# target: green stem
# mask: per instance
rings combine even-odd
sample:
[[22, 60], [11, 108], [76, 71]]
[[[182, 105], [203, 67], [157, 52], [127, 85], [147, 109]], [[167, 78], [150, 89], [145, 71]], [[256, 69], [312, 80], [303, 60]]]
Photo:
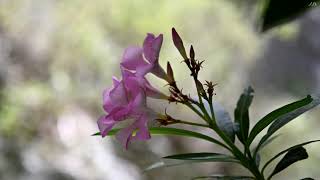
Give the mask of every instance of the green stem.
[[211, 118], [214, 123], [215, 121], [215, 115], [213, 107], [213, 102], [211, 97], [208, 102], [210, 107], [211, 114]]
[[263, 180], [265, 179], [261, 173], [256, 165], [254, 160], [251, 158], [248, 159], [233, 143], [223, 132], [218, 129], [218, 131], [216, 131], [221, 138], [229, 145], [232, 150], [233, 155], [237, 158], [238, 158], [242, 165], [248, 169], [257, 179], [258, 180]]
[[250, 154], [249, 159], [247, 158], [245, 154], [242, 153], [239, 149], [230, 139], [225, 133], [215, 126], [212, 127], [212, 128], [223, 140], [231, 149], [233, 151], [231, 151], [234, 156], [239, 159], [240, 163], [245, 167], [259, 180], [263, 180], [265, 179], [263, 175], [259, 170], [253, 158], [251, 158], [251, 154], [249, 153]]
[[[209, 123], [211, 129], [215, 131], [223, 141], [227, 144], [228, 148], [229, 151], [239, 160], [242, 165], [246, 168], [255, 176], [257, 180], [265, 180], [264, 176], [261, 173], [255, 163], [254, 159], [252, 158], [250, 153], [250, 158], [248, 159], [245, 154], [242, 153], [239, 149], [230, 139], [227, 135], [217, 127], [215, 123], [214, 116], [213, 108], [209, 107], [212, 108], [211, 115], [212, 113], [212, 118], [209, 116], [207, 112], [202, 103], [198, 105], [201, 110], [204, 114], [203, 115], [195, 108], [189, 103], [185, 104], [195, 112], [204, 120], [208, 123]], [[208, 103], [212, 105], [212, 103]]]

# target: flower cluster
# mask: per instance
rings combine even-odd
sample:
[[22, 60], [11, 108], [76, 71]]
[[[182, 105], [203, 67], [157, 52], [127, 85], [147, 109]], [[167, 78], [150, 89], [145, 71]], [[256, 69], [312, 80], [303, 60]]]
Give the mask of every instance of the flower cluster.
[[[150, 133], [148, 129], [148, 122], [152, 121], [157, 121], [161, 125], [165, 126], [178, 123], [186, 124], [190, 124], [190, 122], [179, 120], [172, 117], [167, 114], [156, 113], [147, 106], [147, 97], [167, 100], [169, 102], [181, 103], [193, 109], [200, 115], [201, 113], [192, 107], [197, 106], [204, 109], [202, 98], [208, 101], [212, 101], [213, 91], [213, 86], [212, 82], [207, 82], [207, 93], [204, 89], [204, 85], [198, 80], [198, 74], [201, 68], [203, 61], [195, 60], [195, 53], [191, 45], [189, 57], [186, 53], [182, 40], [174, 28], [172, 30], [172, 37], [174, 44], [180, 53], [190, 71], [190, 76], [194, 79], [199, 96], [199, 101], [195, 100], [188, 95], [184, 94], [178, 87], [174, 78], [173, 69], [168, 61], [166, 73], [159, 64], [159, 55], [163, 40], [162, 34], [156, 37], [152, 34], [148, 33], [145, 39], [142, 47], [130, 47], [125, 50], [120, 66], [122, 79], [118, 80], [113, 76], [113, 87], [106, 90], [103, 95], [103, 106], [107, 114], [103, 116], [98, 120], [98, 124], [102, 137], [106, 136], [111, 129], [118, 123], [125, 120], [133, 120], [133, 123], [129, 126], [120, 130], [116, 136], [123, 146], [127, 149], [129, 142], [136, 140], [146, 140], [150, 138]], [[164, 80], [168, 83], [170, 95], [167, 96], [152, 86], [145, 77], [149, 72]]]
[[168, 97], [160, 92], [149, 83], [145, 76], [146, 74], [151, 73], [165, 80], [169, 80], [165, 72], [160, 66], [158, 62], [159, 58], [159, 55], [163, 40], [163, 36], [161, 33], [157, 38], [152, 34], [147, 34], [142, 47], [130, 47], [125, 50], [120, 66], [122, 77], [121, 81], [113, 77], [113, 87], [104, 91], [103, 96], [103, 108], [108, 114], [103, 116], [98, 120], [98, 124], [101, 134], [103, 137], [107, 135], [114, 125], [124, 120], [131, 119], [134, 121], [130, 126], [123, 129], [117, 133], [117, 138], [127, 149], [129, 141], [140, 140], [146, 140], [150, 138], [150, 134], [147, 125], [149, 120], [157, 118], [157, 114], [147, 107], [146, 98], [149, 97], [161, 99], [168, 99]]

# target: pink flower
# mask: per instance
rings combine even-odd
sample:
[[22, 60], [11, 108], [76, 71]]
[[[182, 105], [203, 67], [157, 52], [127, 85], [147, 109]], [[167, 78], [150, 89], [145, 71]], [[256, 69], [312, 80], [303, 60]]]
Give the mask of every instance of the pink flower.
[[146, 75], [146, 74], [150, 72], [162, 79], [167, 80], [168, 80], [168, 78], [165, 72], [161, 67], [159, 64], [158, 59], [159, 61], [159, 55], [163, 40], [163, 35], [161, 34], [157, 37], [150, 33], [148, 33], [144, 41], [142, 49], [141, 47], [130, 47], [126, 49], [123, 56], [121, 65], [122, 69], [125, 69], [136, 72], [136, 76], [142, 77]]
[[144, 41], [143, 48], [137, 47], [131, 47], [126, 49], [123, 56], [121, 64], [122, 80], [117, 80], [114, 76], [113, 81], [113, 87], [104, 91], [103, 96], [103, 108], [108, 114], [103, 116], [98, 120], [98, 124], [102, 137], [106, 136], [111, 129], [118, 123], [125, 120], [133, 120], [133, 123], [129, 126], [120, 130], [117, 134], [116, 137], [121, 143], [127, 149], [129, 142], [136, 140], [146, 140], [150, 138], [150, 134], [147, 125], [149, 120], [157, 119], [156, 114], [151, 109], [147, 107], [147, 97], [151, 97], [161, 99], [165, 99], [169, 98], [152, 86], [145, 77], [146, 74], [150, 72], [164, 79], [168, 79], [167, 75], [158, 63], [159, 55], [163, 39], [162, 35], [156, 37], [152, 34], [148, 34]]
[[[139, 78], [135, 78], [134, 76], [129, 76], [125, 80], [119, 81], [115, 78], [113, 79], [114, 87], [105, 91], [103, 100], [104, 102], [104, 108], [108, 115], [103, 116], [98, 120], [98, 124], [102, 137], [106, 136], [109, 131], [111, 130], [114, 125], [124, 120], [131, 119], [134, 121], [130, 126], [119, 131], [116, 137], [123, 145], [123, 146], [127, 148], [130, 141], [135, 140], [146, 140], [150, 138], [150, 134], [147, 126], [148, 120], [157, 118], [155, 114], [152, 110], [147, 107], [146, 102], [146, 96], [144, 87], [140, 86]], [[135, 136], [132, 135], [137, 131]]]
[[[142, 77], [136, 76], [136, 74], [124, 69], [122, 72], [123, 81], [127, 82], [126, 83], [126, 84], [130, 85], [131, 88], [139, 88], [143, 90], [145, 92], [146, 96], [158, 99], [168, 99], [168, 97], [159, 91], [151, 85], [145, 77]], [[136, 83], [140, 86], [137, 86], [131, 83]]]

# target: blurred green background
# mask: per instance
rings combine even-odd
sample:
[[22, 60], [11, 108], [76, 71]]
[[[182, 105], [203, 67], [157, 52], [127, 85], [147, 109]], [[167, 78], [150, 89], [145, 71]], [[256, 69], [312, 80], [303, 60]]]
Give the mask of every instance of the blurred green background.
[[[226, 107], [232, 115], [238, 97], [246, 86], [252, 85], [255, 90], [255, 99], [250, 113], [253, 120], [259, 119], [273, 109], [303, 97], [308, 94], [320, 91], [320, 10], [315, 9], [291, 23], [263, 34], [257, 31], [256, 24], [258, 8], [254, 1], [220, 0], [149, 1], [145, 0], [97, 0], [93, 1], [77, 0], [0, 0], [0, 180], [40, 180], [44, 179], [55, 180], [75, 179], [84, 180], [92, 179], [121, 180], [183, 180], [194, 176], [213, 174], [248, 174], [246, 170], [230, 164], [214, 163], [195, 164], [156, 170], [146, 173], [142, 173], [143, 168], [156, 161], [162, 156], [178, 153], [209, 151], [215, 152], [222, 151], [218, 147], [194, 140], [175, 137], [154, 137], [148, 142], [134, 143], [127, 152], [112, 138], [91, 137], [91, 133], [97, 132], [96, 119], [103, 114], [102, 103], [102, 91], [111, 85], [111, 75], [120, 76], [119, 65], [124, 49], [131, 45], [141, 45], [147, 32], [164, 34], [164, 41], [159, 62], [164, 66], [167, 61], [171, 62], [179, 85], [186, 91], [194, 93], [194, 87], [189, 82], [189, 75], [171, 41], [171, 28], [175, 27], [183, 38], [187, 46], [194, 45], [197, 58], [206, 60], [200, 76], [200, 80], [211, 80], [217, 84], [215, 100]], [[281, 136], [262, 152], [262, 163], [279, 151], [302, 141], [320, 138], [319, 108], [315, 108], [281, 130]], [[273, 179], [296, 179], [309, 176], [316, 179], [320, 179], [319, 162], [319, 145], [309, 145], [310, 159], [293, 165]], [[197, 121], [197, 117], [182, 107], [151, 99], [149, 105], [158, 112], [163, 112], [167, 106], [168, 112], [182, 119], [187, 117]], [[150, 76], [150, 81], [165, 92], [164, 82]]]

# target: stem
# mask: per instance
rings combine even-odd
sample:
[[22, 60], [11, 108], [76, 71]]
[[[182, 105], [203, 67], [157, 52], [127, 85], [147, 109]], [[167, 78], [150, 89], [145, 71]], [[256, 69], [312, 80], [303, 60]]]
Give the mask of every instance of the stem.
[[248, 155], [249, 159], [255, 160], [256, 155], [255, 153], [253, 157], [251, 154], [250, 149], [246, 144], [245, 142], [244, 144], [244, 155]]
[[[200, 88], [197, 83], [198, 82], [197, 75], [192, 75], [194, 80], [194, 84], [195, 82], [198, 98], [199, 103], [197, 103], [197, 105], [201, 110], [204, 114], [205, 117], [206, 115], [206, 118], [203, 117], [203, 119], [204, 119], [210, 124], [209, 118], [210, 119], [211, 119], [209, 115], [204, 106], [200, 90]], [[190, 68], [191, 72], [193, 71]], [[205, 97], [207, 97], [206, 94]], [[204, 98], [207, 99], [209, 98]]]
[[259, 180], [263, 180], [265, 179], [263, 175], [259, 170], [253, 158], [251, 158], [251, 154], [249, 152], [249, 159], [247, 158], [245, 154], [243, 154], [235, 144], [231, 141], [229, 137], [225, 135], [225, 133], [215, 126], [212, 126], [212, 128], [224, 141], [231, 149], [233, 151], [231, 151], [234, 156], [240, 160], [241, 164], [245, 167]]
[[233, 143], [222, 131], [218, 129], [217, 131], [216, 131], [221, 138], [229, 145], [232, 150], [233, 155], [240, 160], [241, 164], [245, 167], [259, 180], [263, 180], [265, 179], [261, 173], [256, 165], [254, 160], [252, 158], [248, 159]]
[[[223, 141], [227, 144], [228, 148], [229, 151], [239, 160], [242, 165], [246, 168], [254, 175], [257, 180], [265, 180], [264, 176], [261, 173], [256, 165], [256, 164], [250, 153], [248, 154], [249, 158], [246, 157], [246, 154], [243, 154], [235, 144], [231, 141], [229, 137], [225, 135], [225, 133], [218, 128], [215, 123], [215, 119], [212, 102], [211, 100], [210, 107], [212, 117], [209, 116], [206, 110], [203, 105], [202, 100], [201, 101], [199, 105], [198, 103], [198, 106], [204, 114], [202, 114], [195, 108], [189, 103], [186, 103], [187, 106], [195, 112], [204, 120], [209, 124], [209, 128], [210, 128], [216, 132]], [[200, 95], [198, 99], [201, 99]]]
[[212, 97], [209, 97], [209, 100], [207, 101], [210, 107], [211, 115], [211, 120], [213, 124], [216, 124], [215, 113], [213, 107], [213, 102]]
[[213, 117], [211, 117], [214, 122], [215, 122], [215, 115], [213, 107], [212, 97], [209, 101], [211, 102], [208, 102], [210, 107], [211, 115]]
[[200, 108], [204, 115], [205, 120], [207, 121], [209, 125], [214, 125], [215, 127], [215, 122], [212, 121], [210, 116], [204, 106], [202, 102], [200, 103], [202, 104], [198, 104], [199, 109]]

